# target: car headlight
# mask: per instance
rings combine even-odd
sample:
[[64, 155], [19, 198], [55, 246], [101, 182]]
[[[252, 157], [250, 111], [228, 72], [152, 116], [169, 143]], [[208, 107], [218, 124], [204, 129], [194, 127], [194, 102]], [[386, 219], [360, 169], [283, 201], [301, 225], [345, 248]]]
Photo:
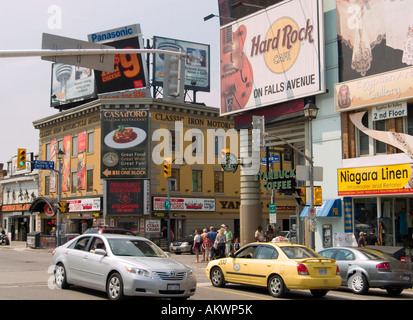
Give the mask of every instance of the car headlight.
[[189, 245], [189, 242], [182, 242], [181, 245]]
[[145, 276], [146, 277], [152, 278], [152, 276], [151, 272], [145, 269], [138, 268], [134, 267], [127, 266], [125, 267], [127, 271], [127, 272], [141, 276]]

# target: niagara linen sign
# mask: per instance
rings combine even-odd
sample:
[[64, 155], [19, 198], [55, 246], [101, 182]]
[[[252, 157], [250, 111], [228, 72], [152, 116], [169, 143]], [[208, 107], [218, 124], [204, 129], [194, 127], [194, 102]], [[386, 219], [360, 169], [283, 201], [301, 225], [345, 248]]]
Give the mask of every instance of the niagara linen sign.
[[412, 164], [399, 164], [397, 165], [391, 165], [368, 167], [363, 167], [338, 169], [338, 196], [355, 195], [393, 194], [413, 193]]

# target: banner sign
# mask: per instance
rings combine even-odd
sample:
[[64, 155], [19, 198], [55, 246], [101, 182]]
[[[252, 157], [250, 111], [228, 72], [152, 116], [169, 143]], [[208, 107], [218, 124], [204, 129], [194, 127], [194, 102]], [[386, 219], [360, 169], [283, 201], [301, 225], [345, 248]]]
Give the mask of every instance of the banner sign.
[[387, 165], [383, 166], [365, 167], [338, 169], [338, 196], [357, 195], [398, 194], [413, 193], [412, 164]]
[[[188, 90], [203, 91], [210, 92], [210, 46], [205, 44], [190, 42], [174, 39], [166, 38], [155, 36], [154, 39], [154, 48], [159, 49], [175, 51], [183, 50], [186, 54], [185, 65], [185, 84], [184, 88]], [[163, 54], [155, 54], [153, 66], [154, 68], [153, 75], [154, 85], [163, 85], [164, 59]]]
[[116, 110], [105, 110], [101, 111], [101, 179], [114, 178], [148, 178], [148, 161], [149, 157], [148, 142], [149, 110], [145, 109], [120, 109]]
[[[215, 199], [190, 198], [170, 198], [171, 206], [170, 211], [215, 211]], [[166, 197], [153, 197], [153, 210], [166, 210], [164, 206], [165, 201], [168, 200]]]
[[248, 109], [252, 109], [278, 103], [292, 100], [325, 92], [325, 84], [323, 26], [323, 16], [322, 0], [298, 0], [296, 1], [284, 1], [243, 18], [221, 28], [220, 32], [221, 90], [221, 115], [239, 112]]
[[61, 63], [52, 63], [51, 90], [51, 107], [56, 107], [73, 102], [91, 99], [97, 97], [97, 93], [95, 89], [95, 78], [94, 71], [91, 69], [78, 66], [72, 66]]
[[144, 185], [143, 180], [106, 180], [106, 196], [107, 201], [106, 208], [106, 214], [144, 214]]
[[[96, 84], [99, 93], [104, 93], [118, 91], [135, 88], [140, 88], [147, 87], [147, 77], [145, 57], [141, 54], [119, 54], [115, 56], [115, 67], [113, 72], [104, 72], [95, 70]], [[107, 44], [118, 49], [142, 49], [143, 47], [141, 36], [140, 25], [137, 24], [100, 32], [88, 35], [88, 41], [96, 43]]]

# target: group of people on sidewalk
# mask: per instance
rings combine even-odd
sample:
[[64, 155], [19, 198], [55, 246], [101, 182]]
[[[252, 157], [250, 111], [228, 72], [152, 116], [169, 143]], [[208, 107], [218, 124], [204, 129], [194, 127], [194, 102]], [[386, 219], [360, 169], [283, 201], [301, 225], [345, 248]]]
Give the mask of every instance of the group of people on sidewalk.
[[209, 231], [205, 228], [201, 233], [197, 228], [195, 231], [195, 235], [194, 239], [193, 250], [196, 256], [196, 260], [195, 262], [199, 263], [199, 255], [202, 251], [202, 258], [201, 262], [208, 262], [209, 260], [213, 260], [216, 255], [218, 258], [222, 258], [228, 256], [230, 252], [233, 252], [239, 249], [239, 239], [234, 239], [233, 234], [228, 225], [222, 224], [217, 232], [213, 226], [209, 227]]

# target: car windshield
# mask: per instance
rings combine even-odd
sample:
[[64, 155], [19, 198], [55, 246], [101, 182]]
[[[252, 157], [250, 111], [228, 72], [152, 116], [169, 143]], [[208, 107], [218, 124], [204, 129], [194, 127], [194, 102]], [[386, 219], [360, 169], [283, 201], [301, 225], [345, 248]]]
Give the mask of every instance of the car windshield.
[[168, 256], [164, 253], [161, 249], [151, 242], [143, 240], [119, 239], [108, 239], [108, 240], [112, 253], [117, 256], [125, 256], [148, 257], [161, 257], [163, 258]]
[[316, 253], [309, 249], [305, 247], [297, 246], [284, 246], [280, 248], [287, 256], [288, 258], [293, 259], [317, 258], [319, 258], [319, 257]]

